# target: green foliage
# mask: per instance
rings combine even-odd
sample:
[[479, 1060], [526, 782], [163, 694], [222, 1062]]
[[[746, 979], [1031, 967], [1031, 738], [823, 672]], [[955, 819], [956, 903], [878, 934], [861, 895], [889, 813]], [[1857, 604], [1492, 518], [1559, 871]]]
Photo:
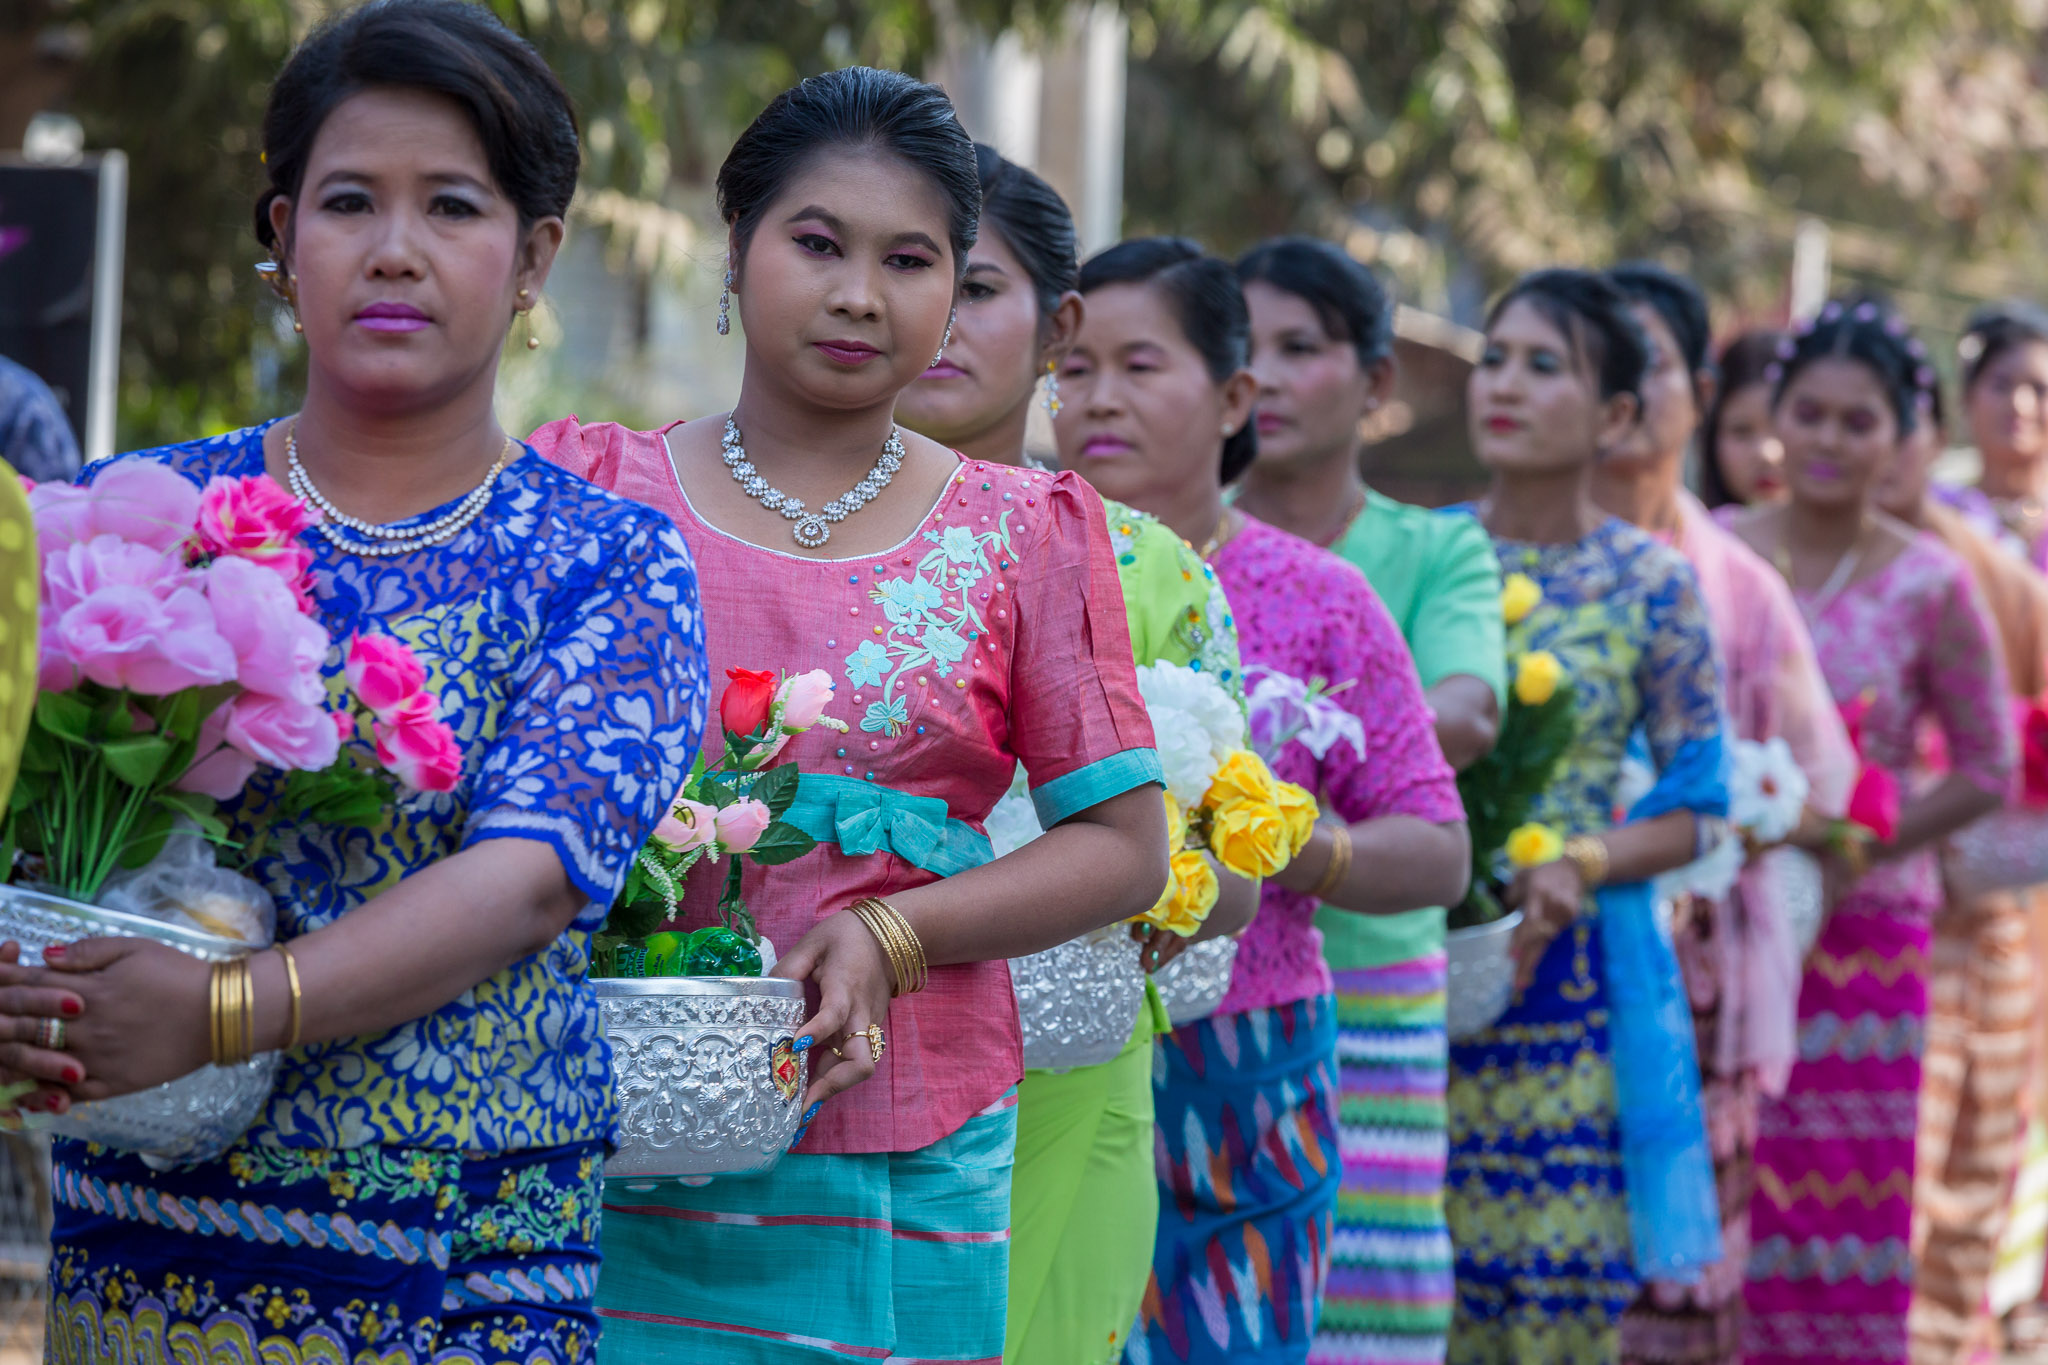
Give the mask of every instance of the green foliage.
[[1496, 748], [1458, 775], [1457, 785], [1466, 814], [1473, 860], [1471, 886], [1465, 901], [1451, 912], [1451, 927], [1460, 928], [1488, 922], [1503, 914], [1498, 898], [1502, 851], [1511, 832], [1526, 822], [1535, 799], [1549, 786], [1575, 733], [1574, 690], [1567, 680], [1540, 706], [1528, 706], [1510, 693]]

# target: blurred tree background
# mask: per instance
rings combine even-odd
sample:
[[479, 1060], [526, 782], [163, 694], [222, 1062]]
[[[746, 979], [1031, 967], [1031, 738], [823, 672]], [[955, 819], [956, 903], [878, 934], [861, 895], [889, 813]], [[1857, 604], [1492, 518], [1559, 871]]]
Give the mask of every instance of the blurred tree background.
[[[1319, 232], [1391, 272], [1409, 301], [1469, 321], [1489, 290], [1530, 265], [1653, 256], [1698, 275], [1733, 319], [1781, 309], [1795, 225], [1811, 215], [1832, 227], [1837, 277], [1884, 285], [1940, 333], [1977, 298], [2028, 289], [2044, 243], [2048, 0], [1125, 0], [1131, 38], [1125, 167], [1127, 230], [1188, 232], [1227, 252], [1273, 231]], [[0, 0], [0, 147], [18, 143], [27, 100], [77, 116], [92, 147], [123, 147], [132, 159], [120, 438], [127, 446], [224, 428], [277, 408], [295, 388], [296, 347], [251, 271], [250, 206], [262, 181], [255, 136], [266, 85], [296, 38], [329, 7], [317, 0]], [[646, 283], [699, 270], [716, 249], [707, 188], [729, 139], [772, 94], [805, 73], [859, 61], [919, 71], [961, 30], [1051, 32], [1067, 8], [1048, 0], [491, 0], [559, 69], [583, 113], [588, 157], [575, 218], [603, 236], [613, 269]], [[631, 396], [584, 387], [545, 402], [636, 418]]]

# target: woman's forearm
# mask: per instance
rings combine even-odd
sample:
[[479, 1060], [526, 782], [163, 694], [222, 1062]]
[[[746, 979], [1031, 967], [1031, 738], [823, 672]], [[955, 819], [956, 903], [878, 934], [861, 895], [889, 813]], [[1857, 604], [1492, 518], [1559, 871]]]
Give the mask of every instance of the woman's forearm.
[[[533, 839], [490, 839], [421, 870], [327, 927], [289, 941], [301, 984], [301, 1043], [379, 1033], [431, 1013], [507, 967], [547, 947], [570, 925], [587, 900], [570, 882], [554, 849]], [[284, 960], [274, 951], [252, 958], [256, 1010], [255, 1031], [259, 1051], [282, 1047], [289, 1033], [290, 988]]]
[[1217, 902], [1193, 939], [1197, 942], [1237, 934], [1249, 926], [1257, 912], [1263, 883], [1256, 879], [1245, 879], [1218, 868], [1219, 893]]
[[1961, 773], [1951, 772], [1944, 780], [1928, 791], [1903, 803], [1894, 840], [1873, 850], [1877, 856], [1887, 858], [1900, 856], [1943, 839], [1999, 807], [2002, 798], [1986, 791]]
[[1169, 876], [1165, 811], [1158, 787], [1145, 786], [1098, 804], [997, 861], [927, 885], [888, 894], [886, 900], [910, 922], [931, 966], [1015, 957], [1037, 952], [1149, 910], [1157, 901]]
[[1337, 836], [1332, 826], [1319, 825], [1301, 854], [1274, 879], [1292, 891], [1316, 892], [1324, 903], [1357, 913], [1384, 914], [1457, 903], [1465, 895], [1470, 869], [1469, 835], [1463, 822], [1439, 825], [1409, 816], [1390, 816], [1358, 822], [1349, 827], [1353, 855], [1348, 868], [1334, 887], [1318, 890], [1332, 863]]
[[1616, 826], [1596, 834], [1606, 846], [1608, 862], [1605, 883], [1614, 884], [1647, 880], [1695, 861], [1698, 820], [1692, 811], [1681, 810]]
[[1444, 757], [1454, 770], [1462, 771], [1491, 751], [1498, 739], [1499, 707], [1493, 687], [1477, 677], [1460, 674], [1446, 677], [1426, 691], [1426, 699], [1435, 717], [1435, 733]]

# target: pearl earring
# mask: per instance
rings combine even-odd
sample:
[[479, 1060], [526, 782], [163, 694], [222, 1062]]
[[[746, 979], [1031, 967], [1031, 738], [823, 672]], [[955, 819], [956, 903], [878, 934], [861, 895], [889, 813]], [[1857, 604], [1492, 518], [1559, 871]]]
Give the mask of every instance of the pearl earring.
[[1055, 362], [1048, 361], [1046, 367], [1046, 379], [1043, 406], [1049, 418], [1056, 418], [1063, 406], [1059, 390], [1059, 385]]
[[520, 288], [517, 292], [517, 297], [526, 306], [515, 309], [523, 317], [527, 333], [525, 346], [529, 351], [539, 349], [540, 341], [532, 332], [531, 313], [534, 305], [527, 301], [531, 299], [531, 291], [527, 288]]
[[722, 337], [730, 334], [730, 301], [734, 278], [732, 270], [728, 267], [723, 275], [723, 287], [720, 299], [716, 328], [716, 333]]

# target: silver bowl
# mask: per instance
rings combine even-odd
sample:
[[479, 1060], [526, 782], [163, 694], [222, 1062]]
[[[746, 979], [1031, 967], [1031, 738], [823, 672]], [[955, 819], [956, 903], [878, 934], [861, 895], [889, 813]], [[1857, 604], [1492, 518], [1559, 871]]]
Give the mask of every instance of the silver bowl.
[[618, 1112], [614, 1154], [606, 1160], [605, 1179], [653, 1182], [665, 1178], [701, 1185], [714, 1176], [757, 1175], [773, 1170], [799, 1129], [808, 1074], [807, 1057], [792, 1052], [794, 1030], [807, 1014], [803, 983], [777, 978], [595, 978], [594, 982], [611, 1050]]
[[1044, 952], [1009, 960], [1012, 982], [1021, 1021], [1026, 1068], [1058, 1071], [1100, 1064], [1114, 1059], [1130, 1040], [1145, 993], [1139, 946], [1123, 923], [1090, 932]]
[[1492, 1027], [1506, 1011], [1514, 994], [1515, 962], [1511, 950], [1513, 936], [1524, 915], [1516, 910], [1502, 918], [1483, 925], [1450, 931], [1446, 936], [1447, 970], [1446, 1028], [1450, 1041], [1461, 1041]]
[[1178, 1028], [1208, 1017], [1214, 1013], [1229, 990], [1238, 944], [1233, 937], [1217, 937], [1191, 946], [1152, 976], [1172, 1025]]
[[[142, 1154], [153, 1165], [161, 1167], [209, 1160], [234, 1143], [259, 1116], [272, 1090], [278, 1055], [270, 1052], [233, 1067], [208, 1066], [154, 1089], [76, 1106], [64, 1116], [29, 1115], [30, 1125], [56, 1134]], [[125, 912], [103, 909], [18, 886], [0, 886], [0, 939], [20, 942], [24, 965], [42, 965], [44, 949], [90, 937], [139, 937], [161, 942], [207, 962], [228, 961], [253, 951], [248, 943]]]

